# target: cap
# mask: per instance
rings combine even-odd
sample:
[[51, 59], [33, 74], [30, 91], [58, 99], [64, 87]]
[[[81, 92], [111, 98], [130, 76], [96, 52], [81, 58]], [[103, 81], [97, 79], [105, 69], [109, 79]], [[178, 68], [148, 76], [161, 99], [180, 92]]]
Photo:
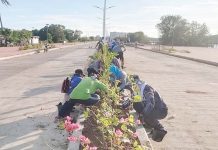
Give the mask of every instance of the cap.
[[77, 74], [85, 76], [83, 73], [84, 72], [80, 69], [76, 69], [75, 72], [75, 74]]
[[138, 75], [131, 75], [131, 77], [133, 80], [135, 82], [139, 80], [140, 80]]

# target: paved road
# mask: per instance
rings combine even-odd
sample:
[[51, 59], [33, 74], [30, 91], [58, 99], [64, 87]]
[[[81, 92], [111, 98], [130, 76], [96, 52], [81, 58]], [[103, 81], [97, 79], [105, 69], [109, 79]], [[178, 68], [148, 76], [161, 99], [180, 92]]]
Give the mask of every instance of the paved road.
[[85, 47], [75, 48], [67, 48], [60, 50], [54, 51], [44, 54], [40, 54], [11, 59], [10, 60], [0, 61], [0, 114], [0, 150], [7, 149], [14, 150], [23, 149], [46, 150], [50, 149], [61, 150], [66, 148], [65, 137], [63, 137], [63, 132], [58, 133], [53, 122], [56, 115], [56, 104], [62, 100], [63, 96], [60, 92], [60, 88], [63, 80], [66, 76], [72, 73], [77, 68], [84, 68], [88, 58], [94, 51], [93, 49], [89, 49]]
[[156, 150], [218, 150], [218, 108], [218, 68], [213, 66], [186, 60], [174, 57], [133, 48], [128, 48], [125, 54], [126, 62], [126, 71], [131, 74], [137, 73], [145, 80], [159, 91], [169, 107], [169, 113], [168, 118], [162, 121], [168, 130], [168, 134], [162, 143], [151, 142]]
[[[198, 59], [212, 62], [217, 63], [218, 63], [218, 58], [217, 60], [218, 54], [218, 48], [214, 48], [200, 47], [190, 47], [174, 46], [175, 51], [173, 51], [169, 54], [179, 55], [180, 56], [184, 56], [190, 58]], [[159, 46], [145, 45], [143, 46], [139, 46], [139, 47], [148, 49], [153, 50], [158, 50], [159, 52]], [[169, 53], [169, 49], [171, 49], [171, 46], [161, 46], [160, 48], [161, 52], [165, 52]]]

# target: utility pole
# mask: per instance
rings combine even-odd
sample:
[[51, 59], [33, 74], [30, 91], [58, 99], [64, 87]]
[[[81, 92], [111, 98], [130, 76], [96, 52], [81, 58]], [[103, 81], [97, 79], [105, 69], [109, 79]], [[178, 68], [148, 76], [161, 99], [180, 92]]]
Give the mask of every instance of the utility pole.
[[47, 30], [47, 45], [48, 43], [48, 25], [50, 24], [46, 24]]
[[1, 17], [1, 13], [0, 15], [0, 20], [1, 30], [1, 34], [3, 34], [3, 25]]
[[172, 31], [172, 37], [171, 46], [173, 50], [174, 44], [174, 28]]
[[104, 0], [104, 7], [103, 8], [98, 6], [93, 6], [103, 11], [103, 30], [102, 37], [104, 37], [105, 39], [106, 33], [106, 21], [107, 17], [106, 19], [107, 13], [106, 14], [108, 8], [109, 9], [114, 7], [116, 6], [113, 6], [107, 7], [107, 0]]
[[104, 4], [103, 13], [103, 38], [105, 38], [106, 24], [106, 12], [107, 0], [104, 0]]

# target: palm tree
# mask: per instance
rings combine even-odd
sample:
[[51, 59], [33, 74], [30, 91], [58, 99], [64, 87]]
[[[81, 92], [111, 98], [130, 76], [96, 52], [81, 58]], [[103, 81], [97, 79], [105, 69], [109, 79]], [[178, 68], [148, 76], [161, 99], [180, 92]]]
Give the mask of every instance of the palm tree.
[[1, 0], [2, 3], [6, 5], [10, 5], [9, 1], [7, 0]]

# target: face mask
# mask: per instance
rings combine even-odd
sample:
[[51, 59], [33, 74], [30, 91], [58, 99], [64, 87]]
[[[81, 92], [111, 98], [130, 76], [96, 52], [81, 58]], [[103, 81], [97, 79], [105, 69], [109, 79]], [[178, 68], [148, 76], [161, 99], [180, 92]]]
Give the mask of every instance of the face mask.
[[95, 75], [91, 76], [92, 79], [95, 80], [97, 79], [97, 75]]
[[135, 83], [137, 83], [139, 85], [143, 84], [143, 82], [139, 80]]

